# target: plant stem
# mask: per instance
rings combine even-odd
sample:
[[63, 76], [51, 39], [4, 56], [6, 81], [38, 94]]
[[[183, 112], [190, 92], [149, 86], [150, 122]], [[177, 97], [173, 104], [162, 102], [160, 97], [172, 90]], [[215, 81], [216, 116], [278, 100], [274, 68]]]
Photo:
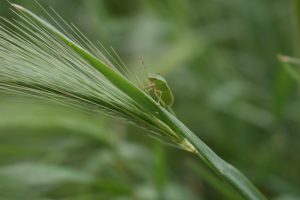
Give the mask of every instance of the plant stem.
[[292, 18], [294, 29], [292, 32], [294, 36], [293, 40], [294, 48], [294, 53], [296, 57], [300, 57], [300, 44], [299, 46], [300, 38], [300, 1], [298, 0], [292, 0], [291, 3], [291, 8], [293, 12], [292, 17]]

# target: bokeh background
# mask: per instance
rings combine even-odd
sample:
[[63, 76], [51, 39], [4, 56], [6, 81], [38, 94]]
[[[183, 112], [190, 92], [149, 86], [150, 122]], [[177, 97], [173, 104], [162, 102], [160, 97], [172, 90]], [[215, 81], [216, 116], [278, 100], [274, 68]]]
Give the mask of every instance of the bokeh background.
[[[143, 57], [149, 71], [164, 74], [175, 95], [174, 109], [178, 117], [219, 155], [242, 171], [269, 199], [284, 200], [300, 200], [300, 113], [299, 86], [277, 60], [278, 53], [297, 56], [300, 48], [298, 26], [298, 19], [300, 7], [297, 0], [124, 0], [38, 0], [45, 6], [51, 6], [68, 22], [73, 23], [93, 41], [100, 40], [108, 49], [111, 45], [119, 54], [132, 71], [139, 71], [142, 67], [138, 58]], [[145, 131], [98, 114], [86, 113], [80, 110], [31, 99], [26, 99], [5, 94], [0, 93], [0, 199], [45, 199], [81, 200], [108, 199], [125, 200], [129, 199], [144, 200], [196, 200], [234, 199], [234, 193], [222, 185], [222, 181], [213, 176], [194, 156], [181, 150], [164, 145], [145, 135]], [[17, 0], [15, 1], [41, 15], [42, 11], [33, 0]], [[0, 15], [11, 18], [13, 15], [7, 2], [0, 0]]]

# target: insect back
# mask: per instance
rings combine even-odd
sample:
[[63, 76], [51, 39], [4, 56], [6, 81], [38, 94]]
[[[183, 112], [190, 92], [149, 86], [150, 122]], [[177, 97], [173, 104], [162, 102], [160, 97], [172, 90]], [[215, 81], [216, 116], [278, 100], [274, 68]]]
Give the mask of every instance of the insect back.
[[157, 103], [166, 108], [172, 113], [174, 113], [171, 108], [174, 102], [174, 97], [170, 87], [169, 86], [166, 80], [162, 75], [148, 72], [147, 67], [146, 67], [142, 58], [140, 58], [140, 61], [145, 70], [147, 74], [147, 79], [149, 80], [150, 84], [150, 85], [143, 88], [146, 89], [146, 92], [151, 92], [152, 96], [157, 102]]
[[173, 105], [174, 101], [174, 97], [172, 92], [165, 78], [161, 75], [160, 74], [148, 73], [148, 79], [150, 82], [150, 88], [152, 91], [158, 103], [164, 107], [170, 107]]

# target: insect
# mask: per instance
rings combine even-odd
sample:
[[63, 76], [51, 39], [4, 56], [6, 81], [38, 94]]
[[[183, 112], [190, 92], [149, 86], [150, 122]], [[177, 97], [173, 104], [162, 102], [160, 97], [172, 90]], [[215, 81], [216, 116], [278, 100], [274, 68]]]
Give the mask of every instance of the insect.
[[165, 107], [167, 106], [172, 107], [172, 106], [174, 102], [174, 97], [172, 92], [165, 78], [161, 75], [160, 74], [148, 73], [148, 78], [150, 82], [150, 88], [156, 97], [158, 102], [158, 104], [160, 104]]
[[149, 82], [150, 82], [150, 85], [146, 87], [145, 88], [147, 92], [150, 91], [152, 91], [153, 95], [156, 97], [157, 103], [164, 107], [168, 108], [172, 107], [172, 106], [174, 102], [174, 97], [172, 91], [169, 86], [166, 80], [162, 75], [153, 73], [149, 73], [146, 68], [142, 59], [141, 58], [141, 62], [144, 67], [146, 70]]

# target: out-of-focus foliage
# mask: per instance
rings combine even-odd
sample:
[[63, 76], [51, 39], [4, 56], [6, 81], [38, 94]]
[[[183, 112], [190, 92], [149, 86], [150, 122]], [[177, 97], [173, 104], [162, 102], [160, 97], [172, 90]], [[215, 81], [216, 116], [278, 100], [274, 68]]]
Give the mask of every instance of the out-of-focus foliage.
[[[113, 46], [132, 70], [139, 74], [144, 72], [138, 58], [143, 56], [149, 71], [162, 73], [167, 79], [175, 95], [174, 109], [178, 117], [183, 121], [223, 158], [236, 166], [250, 178], [269, 198], [279, 200], [300, 199], [300, 158], [298, 154], [300, 150], [300, 126], [298, 86], [277, 60], [277, 54], [282, 53], [296, 56], [294, 41], [297, 41], [297, 33], [293, 25], [294, 12], [293, 1], [279, 0], [226, 0], [155, 0], [151, 1], [145, 0], [52, 0], [39, 2], [51, 6], [69, 22], [73, 22], [80, 29], [93, 41], [100, 40], [106, 47]], [[159, 145], [153, 140], [141, 134], [142, 130], [93, 114], [87, 114], [77, 110], [54, 106], [45, 106], [41, 102], [1, 96], [0, 103], [0, 199], [152, 199], [217, 199], [232, 198], [230, 192], [222, 190], [222, 186], [215, 192], [220, 180], [214, 180], [206, 169], [198, 170], [191, 155], [180, 150]], [[37, 13], [42, 12], [32, 0], [20, 0], [15, 2], [30, 8]], [[0, 7], [0, 15], [10, 17], [9, 5], [4, 0]]]
[[36, 102], [32, 105], [2, 97], [0, 106], [1, 110], [0, 143], [0, 195], [1, 199], [39, 199], [43, 198], [90, 199], [159, 199], [161, 194], [168, 199], [197, 199], [193, 193], [176, 179], [170, 180], [166, 179], [164, 154], [162, 146], [156, 145], [156, 153], [151, 153], [150, 149], [142, 145], [126, 139], [126, 130], [123, 124], [108, 122], [104, 119], [94, 115], [81, 113], [77, 110], [68, 109], [57, 106], [47, 106], [43, 103]]

